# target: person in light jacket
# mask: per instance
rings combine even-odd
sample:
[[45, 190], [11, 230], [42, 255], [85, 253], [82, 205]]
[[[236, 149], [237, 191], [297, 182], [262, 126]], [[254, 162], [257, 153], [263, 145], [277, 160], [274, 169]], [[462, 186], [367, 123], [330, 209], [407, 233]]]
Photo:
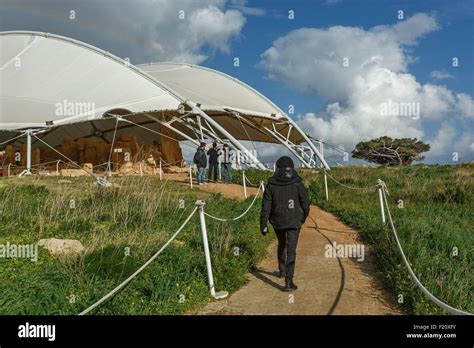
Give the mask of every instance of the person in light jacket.
[[220, 150], [219, 151], [219, 161], [221, 164], [221, 171], [224, 178], [224, 183], [228, 183], [232, 182], [232, 164], [234, 160], [235, 156], [233, 150], [227, 145], [229, 144], [224, 144], [222, 149]]

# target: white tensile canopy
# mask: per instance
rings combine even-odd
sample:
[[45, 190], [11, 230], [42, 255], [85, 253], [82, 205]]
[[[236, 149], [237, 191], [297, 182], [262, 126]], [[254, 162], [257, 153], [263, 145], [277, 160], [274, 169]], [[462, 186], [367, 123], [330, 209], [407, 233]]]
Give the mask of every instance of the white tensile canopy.
[[186, 64], [158, 63], [136, 66], [100, 49], [72, 39], [45, 33], [16, 31], [12, 32], [0, 32], [0, 150], [7, 144], [23, 144], [31, 134], [52, 146], [58, 146], [62, 136], [66, 135], [76, 139], [84, 137], [97, 138], [111, 144], [114, 135], [125, 131], [134, 133], [142, 143], [159, 142], [162, 126], [173, 130], [177, 141], [188, 140], [196, 143], [202, 140], [229, 141], [231, 145], [245, 155], [249, 163], [264, 168], [257, 158], [241, 144], [241, 140], [283, 144], [307, 166], [314, 166], [316, 157], [328, 168], [315, 146], [290, 118], [274, 104], [255, 90], [234, 78], [211, 69]]

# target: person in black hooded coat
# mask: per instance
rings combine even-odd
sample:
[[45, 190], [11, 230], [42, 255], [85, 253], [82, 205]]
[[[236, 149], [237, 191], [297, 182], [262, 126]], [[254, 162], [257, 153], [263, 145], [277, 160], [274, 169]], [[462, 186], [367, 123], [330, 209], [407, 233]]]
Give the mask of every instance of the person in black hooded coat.
[[273, 176], [269, 179], [264, 192], [260, 220], [260, 228], [263, 235], [268, 233], [267, 223], [270, 222], [274, 228], [278, 239], [278, 261], [280, 277], [285, 277], [285, 291], [297, 290], [297, 287], [293, 281], [296, 257], [296, 249], [301, 227], [309, 214], [310, 204], [308, 193], [302, 182], [301, 178], [294, 169], [293, 161], [288, 156], [283, 156], [276, 161], [276, 170]]

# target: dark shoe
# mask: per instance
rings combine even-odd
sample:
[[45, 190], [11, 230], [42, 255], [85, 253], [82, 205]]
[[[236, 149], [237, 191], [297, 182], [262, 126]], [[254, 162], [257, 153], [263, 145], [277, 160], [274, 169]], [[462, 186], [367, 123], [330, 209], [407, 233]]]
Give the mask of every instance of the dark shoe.
[[278, 278], [284, 278], [285, 276], [285, 271], [279, 271], [278, 276]]
[[286, 278], [285, 281], [285, 286], [283, 290], [284, 291], [288, 292], [290, 291], [297, 290], [297, 286], [294, 283], [292, 278]]

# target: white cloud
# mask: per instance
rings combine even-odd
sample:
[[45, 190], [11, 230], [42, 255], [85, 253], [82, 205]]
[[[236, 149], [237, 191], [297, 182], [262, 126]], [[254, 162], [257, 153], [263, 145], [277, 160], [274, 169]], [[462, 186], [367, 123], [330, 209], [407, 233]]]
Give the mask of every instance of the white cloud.
[[454, 76], [444, 70], [440, 71], [439, 70], [435, 70], [430, 73], [430, 77], [433, 79], [437, 80], [448, 79], [454, 79]]
[[253, 16], [257, 16], [259, 17], [264, 16], [268, 13], [267, 12], [265, 9], [261, 8], [252, 7], [236, 5], [231, 8], [234, 8], [238, 10], [244, 14], [244, 15]]
[[409, 18], [394, 25], [385, 25], [377, 26], [371, 29], [372, 32], [381, 34], [385, 36], [390, 36], [392, 40], [396, 40], [398, 43], [408, 45], [416, 45], [419, 39], [432, 32], [440, 29], [439, 25], [434, 17], [423, 13], [417, 13]]
[[246, 20], [239, 11], [233, 10], [222, 11], [218, 8], [214, 6], [208, 6], [208, 7], [195, 10], [190, 16], [187, 33], [182, 33], [183, 37], [189, 36], [188, 41], [183, 41], [188, 44], [188, 48], [184, 48], [185, 52], [197, 52], [205, 43], [211, 47], [225, 52], [229, 52], [229, 40], [239, 34]]
[[[173, 1], [155, 0], [148, 5], [142, 2], [139, 7], [131, 3], [127, 16], [138, 22], [140, 26], [134, 25], [128, 26], [144, 39], [149, 46], [155, 48], [160, 60], [193, 63], [200, 63], [208, 57], [204, 52], [204, 48], [208, 47], [213, 50], [217, 50], [228, 53], [231, 40], [239, 36], [245, 22], [245, 18], [242, 13], [236, 10], [225, 9], [225, 1], [221, 0], [197, 1]], [[184, 19], [179, 18], [180, 11], [184, 11]]]
[[448, 121], [443, 121], [435, 136], [427, 142], [431, 145], [430, 156], [437, 156], [448, 155], [448, 158], [452, 158], [453, 153], [457, 153], [459, 161], [472, 161], [474, 158], [474, 134], [471, 132], [458, 129]]
[[458, 137], [454, 139], [452, 149], [453, 147], [453, 151], [458, 152], [460, 156], [460, 161], [474, 161], [474, 133], [470, 132], [465, 132]]
[[447, 122], [443, 122], [442, 126], [438, 131], [436, 137], [430, 141], [431, 148], [430, 153], [433, 155], [441, 155], [447, 153], [453, 152], [452, 144], [455, 139], [456, 133], [456, 129]]
[[[393, 71], [405, 71], [406, 63], [403, 53], [395, 40], [387, 41], [383, 35], [371, 33], [359, 28], [336, 26], [326, 30], [309, 28], [305, 28], [293, 31], [287, 35], [276, 40], [271, 48], [263, 53], [260, 65], [267, 70], [269, 78], [283, 82], [291, 88], [308, 93], [318, 95], [329, 101], [334, 101], [348, 98], [356, 77], [370, 70], [375, 66], [384, 67]], [[345, 58], [348, 58], [348, 66], [344, 67]]]
[[[155, 61], [174, 61], [192, 63], [200, 63], [207, 59], [214, 51], [229, 52], [231, 42], [239, 37], [246, 20], [241, 11], [230, 9], [228, 0], [158, 0], [136, 1], [115, 0], [112, 5], [110, 1], [95, 1], [91, 7], [90, 1], [78, 1], [68, 0], [44, 2], [40, 4], [26, 0], [19, 0], [13, 5], [22, 13], [48, 13], [47, 17], [38, 16], [43, 30], [77, 38], [122, 55], [128, 49], [127, 56], [132, 58], [132, 64], [145, 63], [134, 59], [151, 58]], [[59, 21], [51, 21], [50, 18], [62, 18], [72, 9], [77, 12], [75, 22], [66, 23]], [[27, 28], [29, 24], [28, 17], [21, 19]]]
[[[456, 94], [445, 86], [430, 84], [421, 84], [416, 77], [408, 72], [408, 65], [416, 59], [409, 55], [407, 46], [417, 45], [419, 40], [429, 33], [440, 29], [435, 17], [424, 14], [416, 14], [408, 19], [393, 25], [377, 26], [367, 30], [353, 27], [334, 26], [326, 29], [304, 28], [293, 31], [275, 41], [272, 47], [263, 53], [260, 65], [267, 73], [267, 77], [285, 84], [292, 89], [318, 96], [328, 103], [324, 111], [298, 116], [297, 122], [314, 136], [351, 149], [357, 142], [384, 135], [395, 137], [415, 137], [422, 139], [426, 137], [426, 125], [462, 115], [461, 120], [473, 115], [473, 102], [470, 96], [462, 93]], [[419, 118], [415, 113], [397, 116], [384, 116], [383, 107], [394, 104], [401, 109], [406, 105], [413, 106], [413, 110], [420, 109]], [[447, 126], [444, 126], [437, 143], [446, 142]], [[348, 66], [344, 66], [344, 58], [347, 58]], [[455, 138], [449, 138], [452, 144]], [[434, 148], [441, 149], [439, 144]]]
[[457, 100], [458, 100], [457, 104], [457, 108], [461, 114], [467, 118], [474, 118], [474, 100], [468, 95], [464, 93], [459, 93], [461, 94], [457, 94]]

